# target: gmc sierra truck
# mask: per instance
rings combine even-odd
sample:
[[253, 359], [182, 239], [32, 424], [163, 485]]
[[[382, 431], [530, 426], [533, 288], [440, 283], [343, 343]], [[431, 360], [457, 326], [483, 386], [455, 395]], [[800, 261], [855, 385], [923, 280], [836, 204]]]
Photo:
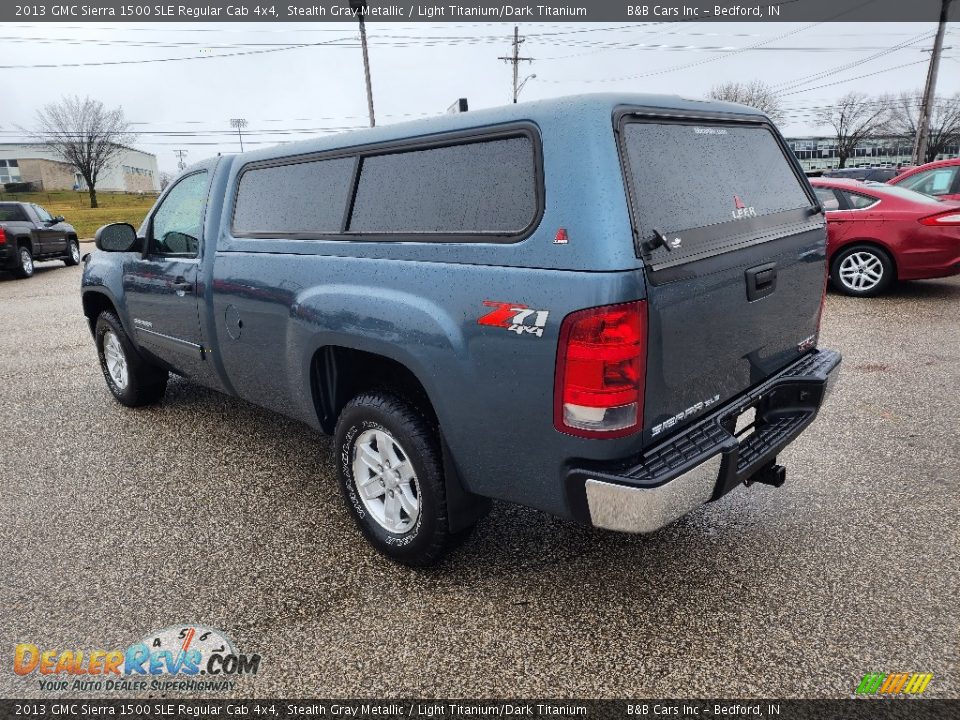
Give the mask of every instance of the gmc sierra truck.
[[765, 115], [743, 106], [659, 96], [605, 94], [543, 101], [392, 125], [212, 159], [185, 170], [163, 194], [138, 230], [124, 223], [102, 227], [83, 271], [82, 302], [108, 389], [128, 407], [160, 401], [171, 372], [307, 423], [333, 437], [344, 504], [367, 539], [386, 556], [415, 566], [434, 562], [484, 514], [491, 498], [521, 504], [612, 530], [650, 533], [743, 484], [782, 485], [786, 474], [776, 455], [813, 421], [838, 373], [839, 353], [817, 347], [826, 280], [824, 213], [781, 135]]
[[77, 234], [73, 226], [65, 222], [62, 216], [53, 216], [40, 206], [32, 203], [0, 201], [0, 270], [11, 270], [18, 278], [30, 278], [34, 273], [34, 261], [62, 259], [68, 267], [78, 265], [81, 260]]

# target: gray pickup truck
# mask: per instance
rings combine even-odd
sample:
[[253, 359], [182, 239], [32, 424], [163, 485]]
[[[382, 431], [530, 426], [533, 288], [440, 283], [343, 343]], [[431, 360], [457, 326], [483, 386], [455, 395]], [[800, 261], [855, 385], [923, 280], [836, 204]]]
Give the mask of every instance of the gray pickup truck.
[[542, 101], [388, 126], [213, 159], [187, 169], [162, 195], [138, 231], [125, 223], [101, 227], [83, 272], [82, 301], [108, 387], [119, 402], [134, 407], [161, 399], [170, 372], [297, 419], [334, 437], [338, 473], [347, 510], [371, 544], [394, 560], [416, 565], [431, 563], [466, 534], [495, 498], [614, 530], [650, 533], [742, 484], [782, 485], [786, 474], [776, 455], [813, 421], [839, 369], [839, 353], [816, 348], [826, 280], [824, 217], [815, 195], [782, 138], [765, 115], [741, 106], [668, 97], [606, 94]]
[[77, 234], [72, 225], [68, 224], [62, 216], [53, 216], [39, 205], [23, 202], [0, 202], [0, 270], [12, 271], [19, 278], [30, 278], [34, 273], [34, 261], [62, 259], [68, 267], [78, 265], [81, 259]]

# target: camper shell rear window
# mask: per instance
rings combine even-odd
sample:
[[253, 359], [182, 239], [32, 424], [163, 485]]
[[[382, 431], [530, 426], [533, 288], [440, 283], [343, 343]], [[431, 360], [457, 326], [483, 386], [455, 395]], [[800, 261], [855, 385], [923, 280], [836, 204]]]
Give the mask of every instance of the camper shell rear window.
[[[768, 239], [778, 228], [811, 222], [811, 210], [817, 207], [786, 153], [788, 152], [768, 125], [763, 123], [721, 122], [624, 115], [620, 121], [620, 150], [640, 253], [654, 269], [708, 256]], [[657, 247], [657, 237], [666, 240], [672, 248]]]

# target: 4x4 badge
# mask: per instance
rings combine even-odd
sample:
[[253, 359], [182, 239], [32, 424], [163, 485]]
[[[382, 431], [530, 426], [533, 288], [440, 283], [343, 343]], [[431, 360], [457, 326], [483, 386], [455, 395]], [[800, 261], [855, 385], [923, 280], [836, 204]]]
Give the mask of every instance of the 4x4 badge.
[[541, 338], [548, 318], [549, 311], [531, 309], [522, 304], [484, 300], [482, 304], [495, 309], [481, 316], [478, 320], [478, 324], [488, 326], [504, 328], [520, 335], [527, 333]]

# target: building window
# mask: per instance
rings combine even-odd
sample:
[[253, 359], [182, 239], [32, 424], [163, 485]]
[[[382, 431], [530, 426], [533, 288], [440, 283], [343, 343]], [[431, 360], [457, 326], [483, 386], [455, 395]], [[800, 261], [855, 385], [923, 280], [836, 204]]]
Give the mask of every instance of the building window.
[[16, 160], [0, 160], [0, 184], [20, 182], [21, 180], [21, 175]]

